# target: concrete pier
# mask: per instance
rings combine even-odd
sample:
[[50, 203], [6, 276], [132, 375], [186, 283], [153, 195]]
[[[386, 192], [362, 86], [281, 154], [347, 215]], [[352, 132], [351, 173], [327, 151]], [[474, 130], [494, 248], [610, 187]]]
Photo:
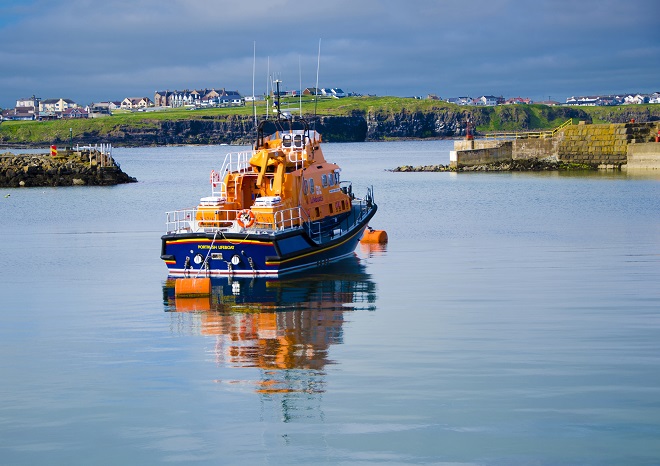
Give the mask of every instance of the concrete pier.
[[454, 150], [450, 154], [450, 167], [455, 168], [501, 162], [511, 160], [548, 159], [561, 162], [583, 164], [602, 169], [619, 169], [630, 164], [635, 167], [660, 168], [660, 143], [654, 141], [660, 129], [660, 123], [628, 123], [624, 124], [589, 125], [582, 124], [567, 126], [553, 137], [547, 138], [532, 138], [508, 140], [494, 140], [482, 139], [467, 141], [455, 141]]

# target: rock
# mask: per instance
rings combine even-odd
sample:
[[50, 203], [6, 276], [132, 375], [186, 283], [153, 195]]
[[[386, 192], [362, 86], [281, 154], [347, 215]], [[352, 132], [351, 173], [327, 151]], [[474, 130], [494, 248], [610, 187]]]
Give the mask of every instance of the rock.
[[0, 160], [0, 187], [64, 186], [104, 185], [104, 186], [135, 182], [135, 178], [129, 176], [120, 169], [111, 158], [106, 158], [103, 166], [90, 164], [89, 160], [97, 155], [86, 153], [54, 158], [46, 155], [10, 155], [4, 154]]

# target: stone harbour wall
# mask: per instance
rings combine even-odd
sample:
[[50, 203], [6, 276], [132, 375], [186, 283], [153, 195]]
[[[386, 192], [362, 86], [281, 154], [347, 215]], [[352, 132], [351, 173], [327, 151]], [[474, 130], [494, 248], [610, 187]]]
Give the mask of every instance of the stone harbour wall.
[[66, 152], [56, 157], [40, 154], [31, 154], [17, 155], [9, 153], [0, 154], [0, 187], [33, 187], [56, 186], [106, 186], [127, 183], [136, 182], [137, 180], [123, 172], [109, 155], [96, 152]]
[[450, 152], [450, 167], [456, 168], [460, 167], [490, 164], [499, 162], [512, 160], [512, 145], [511, 141], [500, 142], [490, 141], [456, 141], [455, 148], [459, 146], [459, 149]]
[[647, 143], [639, 143], [628, 145], [628, 153], [627, 170], [634, 170], [638, 169], [645, 170], [653, 169], [655, 170], [660, 169], [660, 142], [651, 142]]
[[583, 124], [568, 126], [562, 131], [556, 149], [558, 158], [563, 161], [577, 163], [583, 163], [593, 165], [611, 165], [620, 166], [627, 163], [628, 144], [652, 142], [655, 136], [654, 130], [657, 124], [653, 123], [627, 123], [625, 124], [605, 124], [587, 125]]
[[660, 123], [630, 123], [623, 124], [573, 125], [565, 128], [553, 137], [521, 139], [510, 141], [501, 141], [493, 148], [493, 140], [455, 141], [455, 149], [450, 156], [450, 165], [456, 167], [502, 162], [509, 150], [509, 160], [548, 160], [572, 164], [586, 165], [595, 168], [619, 169], [628, 164], [632, 154], [639, 153], [644, 161], [632, 161], [638, 165], [655, 166], [653, 149], [646, 149], [645, 153], [635, 151], [635, 147], [645, 144], [660, 144], [655, 142], [660, 127]]

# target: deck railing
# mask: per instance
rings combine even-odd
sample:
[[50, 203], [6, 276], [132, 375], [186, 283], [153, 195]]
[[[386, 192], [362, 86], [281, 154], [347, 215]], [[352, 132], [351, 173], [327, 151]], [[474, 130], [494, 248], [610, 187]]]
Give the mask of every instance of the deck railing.
[[240, 212], [239, 210], [220, 210], [211, 212], [195, 208], [166, 212], [166, 229], [167, 233], [182, 232], [213, 232], [217, 230], [228, 231], [252, 231], [256, 230], [269, 231], [279, 231], [287, 229], [300, 227], [304, 222], [303, 210], [300, 206], [275, 212], [272, 222], [255, 221], [253, 225], [246, 227], [241, 227], [236, 220]]
[[484, 139], [530, 139], [534, 138], [539, 139], [546, 139], [553, 138], [559, 131], [572, 124], [573, 119], [571, 118], [558, 127], [551, 130], [533, 131], [496, 132], [488, 133], [484, 135]]
[[306, 225], [310, 234], [318, 241], [323, 241], [326, 236], [335, 237], [340, 236], [349, 231], [354, 224], [359, 223], [370, 210], [372, 206], [373, 198], [372, 190], [368, 189], [368, 195], [363, 199], [353, 198], [353, 207], [347, 216], [331, 231], [323, 228], [323, 223], [319, 221], [312, 221], [306, 211], [299, 206], [274, 212], [272, 221], [263, 222], [262, 214], [258, 214], [258, 218], [251, 226], [241, 227], [238, 222], [240, 210], [214, 210], [210, 211], [195, 208], [166, 212], [166, 233], [200, 232], [213, 233], [217, 231], [228, 232], [253, 232], [257, 231], [272, 232], [300, 228]]

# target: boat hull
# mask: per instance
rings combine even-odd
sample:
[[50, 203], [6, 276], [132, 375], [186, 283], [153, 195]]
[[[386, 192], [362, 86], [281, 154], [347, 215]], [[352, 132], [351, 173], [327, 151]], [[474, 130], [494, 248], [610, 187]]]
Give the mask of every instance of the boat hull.
[[181, 277], [201, 275], [215, 276], [232, 275], [252, 275], [275, 277], [301, 270], [322, 266], [343, 259], [352, 255], [369, 221], [376, 212], [376, 205], [349, 230], [339, 236], [315, 242], [304, 228], [273, 233], [173, 233], [162, 236], [161, 259], [167, 264], [169, 277]]

